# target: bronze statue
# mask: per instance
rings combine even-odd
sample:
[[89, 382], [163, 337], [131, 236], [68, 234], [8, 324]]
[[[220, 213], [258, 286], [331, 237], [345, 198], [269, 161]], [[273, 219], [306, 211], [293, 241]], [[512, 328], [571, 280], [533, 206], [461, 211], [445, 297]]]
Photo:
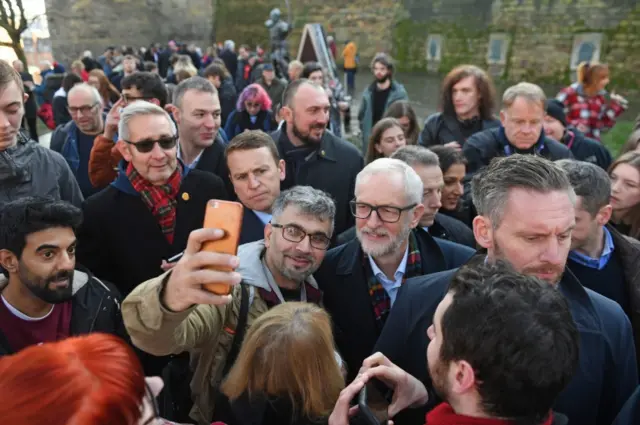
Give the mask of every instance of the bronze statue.
[[[265, 26], [269, 29], [270, 33], [271, 49], [270, 59], [273, 64], [279, 79], [287, 75], [287, 69], [289, 60], [289, 56], [286, 39], [290, 32], [292, 24], [281, 19], [281, 12], [278, 8], [274, 8], [270, 13], [270, 19], [265, 22]], [[289, 6], [288, 1], [286, 6]]]

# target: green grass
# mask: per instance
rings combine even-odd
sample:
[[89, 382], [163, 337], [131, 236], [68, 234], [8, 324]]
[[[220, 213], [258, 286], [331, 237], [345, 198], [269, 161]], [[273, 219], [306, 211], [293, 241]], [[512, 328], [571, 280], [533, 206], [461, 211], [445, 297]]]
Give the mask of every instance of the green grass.
[[634, 121], [618, 121], [614, 127], [603, 135], [602, 142], [608, 147], [612, 154], [614, 158], [617, 156], [621, 148], [625, 143], [632, 132], [634, 124]]

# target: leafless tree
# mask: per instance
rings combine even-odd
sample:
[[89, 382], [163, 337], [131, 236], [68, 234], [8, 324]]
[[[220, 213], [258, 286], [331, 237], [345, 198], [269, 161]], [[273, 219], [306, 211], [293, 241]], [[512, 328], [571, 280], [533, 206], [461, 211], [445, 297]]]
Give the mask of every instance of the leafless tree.
[[11, 47], [14, 51], [19, 59], [27, 66], [26, 56], [21, 43], [21, 35], [37, 17], [30, 21], [27, 18], [23, 4], [23, 0], [0, 0], [0, 27], [6, 30], [10, 39], [9, 42], [0, 41], [0, 46]]

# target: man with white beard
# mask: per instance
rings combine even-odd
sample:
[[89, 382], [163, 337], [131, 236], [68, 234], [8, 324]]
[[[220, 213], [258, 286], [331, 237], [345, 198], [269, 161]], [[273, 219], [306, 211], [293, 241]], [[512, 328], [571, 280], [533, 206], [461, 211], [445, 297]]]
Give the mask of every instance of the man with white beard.
[[466, 262], [475, 252], [470, 248], [444, 240], [435, 239], [422, 229], [416, 229], [424, 212], [422, 180], [410, 166], [397, 159], [382, 158], [370, 163], [357, 175], [355, 187], [355, 198], [350, 204], [352, 213], [355, 218], [357, 239], [329, 251], [316, 275], [316, 280], [324, 293], [323, 302], [334, 322], [336, 343], [348, 366], [349, 380], [354, 378], [363, 360], [370, 355], [395, 300], [396, 294], [406, 279], [455, 268]]

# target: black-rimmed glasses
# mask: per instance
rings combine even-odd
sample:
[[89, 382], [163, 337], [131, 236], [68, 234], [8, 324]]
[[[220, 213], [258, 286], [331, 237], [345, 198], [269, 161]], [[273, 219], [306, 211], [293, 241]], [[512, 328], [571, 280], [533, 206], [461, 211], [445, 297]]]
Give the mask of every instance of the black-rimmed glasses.
[[161, 149], [166, 150], [172, 149], [176, 146], [178, 138], [177, 136], [164, 136], [156, 140], [152, 140], [148, 139], [137, 142], [133, 142], [125, 140], [122, 140], [126, 143], [133, 146], [141, 153], [148, 153], [152, 151], [156, 143], [160, 145]]
[[78, 107], [74, 107], [68, 106], [67, 108], [68, 112], [72, 115], [76, 115], [79, 111], [82, 115], [86, 115], [94, 109], [99, 103], [97, 102], [95, 103], [91, 105], [85, 105]]
[[309, 236], [310, 245], [314, 248], [322, 250], [327, 249], [331, 242], [329, 237], [321, 233], [309, 234], [304, 230], [298, 226], [293, 224], [279, 225], [281, 224], [271, 223], [272, 227], [278, 228], [282, 228], [282, 235], [284, 239], [290, 242], [299, 243], [307, 236]]
[[361, 219], [368, 219], [374, 210], [381, 221], [388, 223], [393, 223], [398, 222], [401, 216], [402, 212], [410, 210], [418, 205], [416, 203], [403, 207], [398, 207], [386, 205], [374, 206], [366, 203], [356, 202], [354, 199], [350, 204], [351, 211], [354, 217]]

